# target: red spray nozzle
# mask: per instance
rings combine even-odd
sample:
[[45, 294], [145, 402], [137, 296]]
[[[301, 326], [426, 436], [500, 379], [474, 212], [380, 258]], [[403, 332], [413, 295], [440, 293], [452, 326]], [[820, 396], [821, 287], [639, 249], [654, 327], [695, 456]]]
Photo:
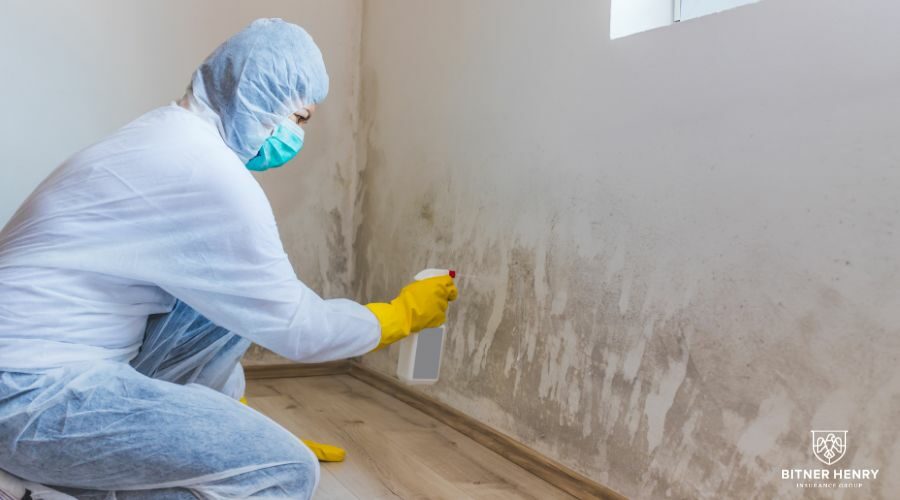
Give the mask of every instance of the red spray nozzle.
[[455, 278], [456, 276], [456, 271], [451, 269], [450, 271], [449, 269], [449, 275], [451, 278]]

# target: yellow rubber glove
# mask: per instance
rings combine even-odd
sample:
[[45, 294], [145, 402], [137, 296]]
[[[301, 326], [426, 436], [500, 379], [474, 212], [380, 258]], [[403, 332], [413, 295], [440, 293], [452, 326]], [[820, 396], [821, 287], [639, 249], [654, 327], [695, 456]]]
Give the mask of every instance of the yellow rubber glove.
[[301, 439], [302, 442], [313, 451], [319, 461], [326, 462], [340, 462], [344, 461], [346, 455], [346, 451], [339, 447], [331, 445], [319, 443], [305, 439]]
[[[343, 462], [346, 456], [346, 451], [340, 447], [316, 442], [304, 439], [299, 439], [312, 451], [319, 461], [324, 462]], [[242, 397], [238, 400], [243, 404], [248, 405], [247, 397]]]
[[375, 351], [424, 329], [436, 327], [444, 324], [449, 303], [457, 298], [458, 291], [451, 276], [439, 276], [410, 283], [403, 288], [398, 296], [389, 303], [371, 303], [366, 305], [379, 321], [381, 328], [381, 340]]

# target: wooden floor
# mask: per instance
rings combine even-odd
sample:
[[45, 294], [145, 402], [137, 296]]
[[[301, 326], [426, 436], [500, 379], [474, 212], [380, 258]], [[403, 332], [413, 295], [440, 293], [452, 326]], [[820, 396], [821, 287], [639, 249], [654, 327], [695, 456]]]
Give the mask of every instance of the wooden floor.
[[347, 450], [347, 460], [342, 463], [322, 464], [321, 479], [315, 499], [524, 499], [568, 499], [572, 497], [438, 421], [348, 375], [334, 375], [248, 381], [247, 395], [250, 405], [278, 422], [299, 437], [341, 446]]

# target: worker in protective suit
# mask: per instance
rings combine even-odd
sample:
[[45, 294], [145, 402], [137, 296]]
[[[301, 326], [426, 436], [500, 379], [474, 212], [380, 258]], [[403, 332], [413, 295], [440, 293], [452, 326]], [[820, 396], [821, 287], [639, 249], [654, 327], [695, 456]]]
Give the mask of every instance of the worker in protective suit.
[[245, 388], [239, 360], [252, 341], [297, 362], [319, 362], [358, 356], [444, 322], [446, 308], [458, 293], [449, 275], [408, 284], [392, 302], [363, 305], [344, 299], [324, 300], [298, 280], [281, 245], [271, 207], [250, 171], [281, 166], [303, 148], [303, 126], [328, 92], [328, 79], [320, 51], [303, 28], [275, 19], [258, 20], [215, 50], [195, 73], [183, 100], [149, 112], [98, 143], [70, 157], [35, 190], [0, 233], [0, 469], [34, 484], [40, 483], [77, 498], [310, 498], [320, 476], [316, 456], [299, 440], [270, 419], [239, 402]]

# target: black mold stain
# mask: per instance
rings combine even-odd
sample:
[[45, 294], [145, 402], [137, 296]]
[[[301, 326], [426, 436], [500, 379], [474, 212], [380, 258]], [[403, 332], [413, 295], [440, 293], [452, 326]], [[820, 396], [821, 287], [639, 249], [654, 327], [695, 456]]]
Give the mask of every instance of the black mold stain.
[[349, 253], [351, 250], [347, 245], [344, 235], [342, 216], [338, 208], [334, 208], [328, 213], [329, 219], [329, 229], [326, 240], [329, 253], [328, 255], [329, 263], [328, 269], [326, 275], [328, 280], [334, 283], [345, 283], [348, 271]]

